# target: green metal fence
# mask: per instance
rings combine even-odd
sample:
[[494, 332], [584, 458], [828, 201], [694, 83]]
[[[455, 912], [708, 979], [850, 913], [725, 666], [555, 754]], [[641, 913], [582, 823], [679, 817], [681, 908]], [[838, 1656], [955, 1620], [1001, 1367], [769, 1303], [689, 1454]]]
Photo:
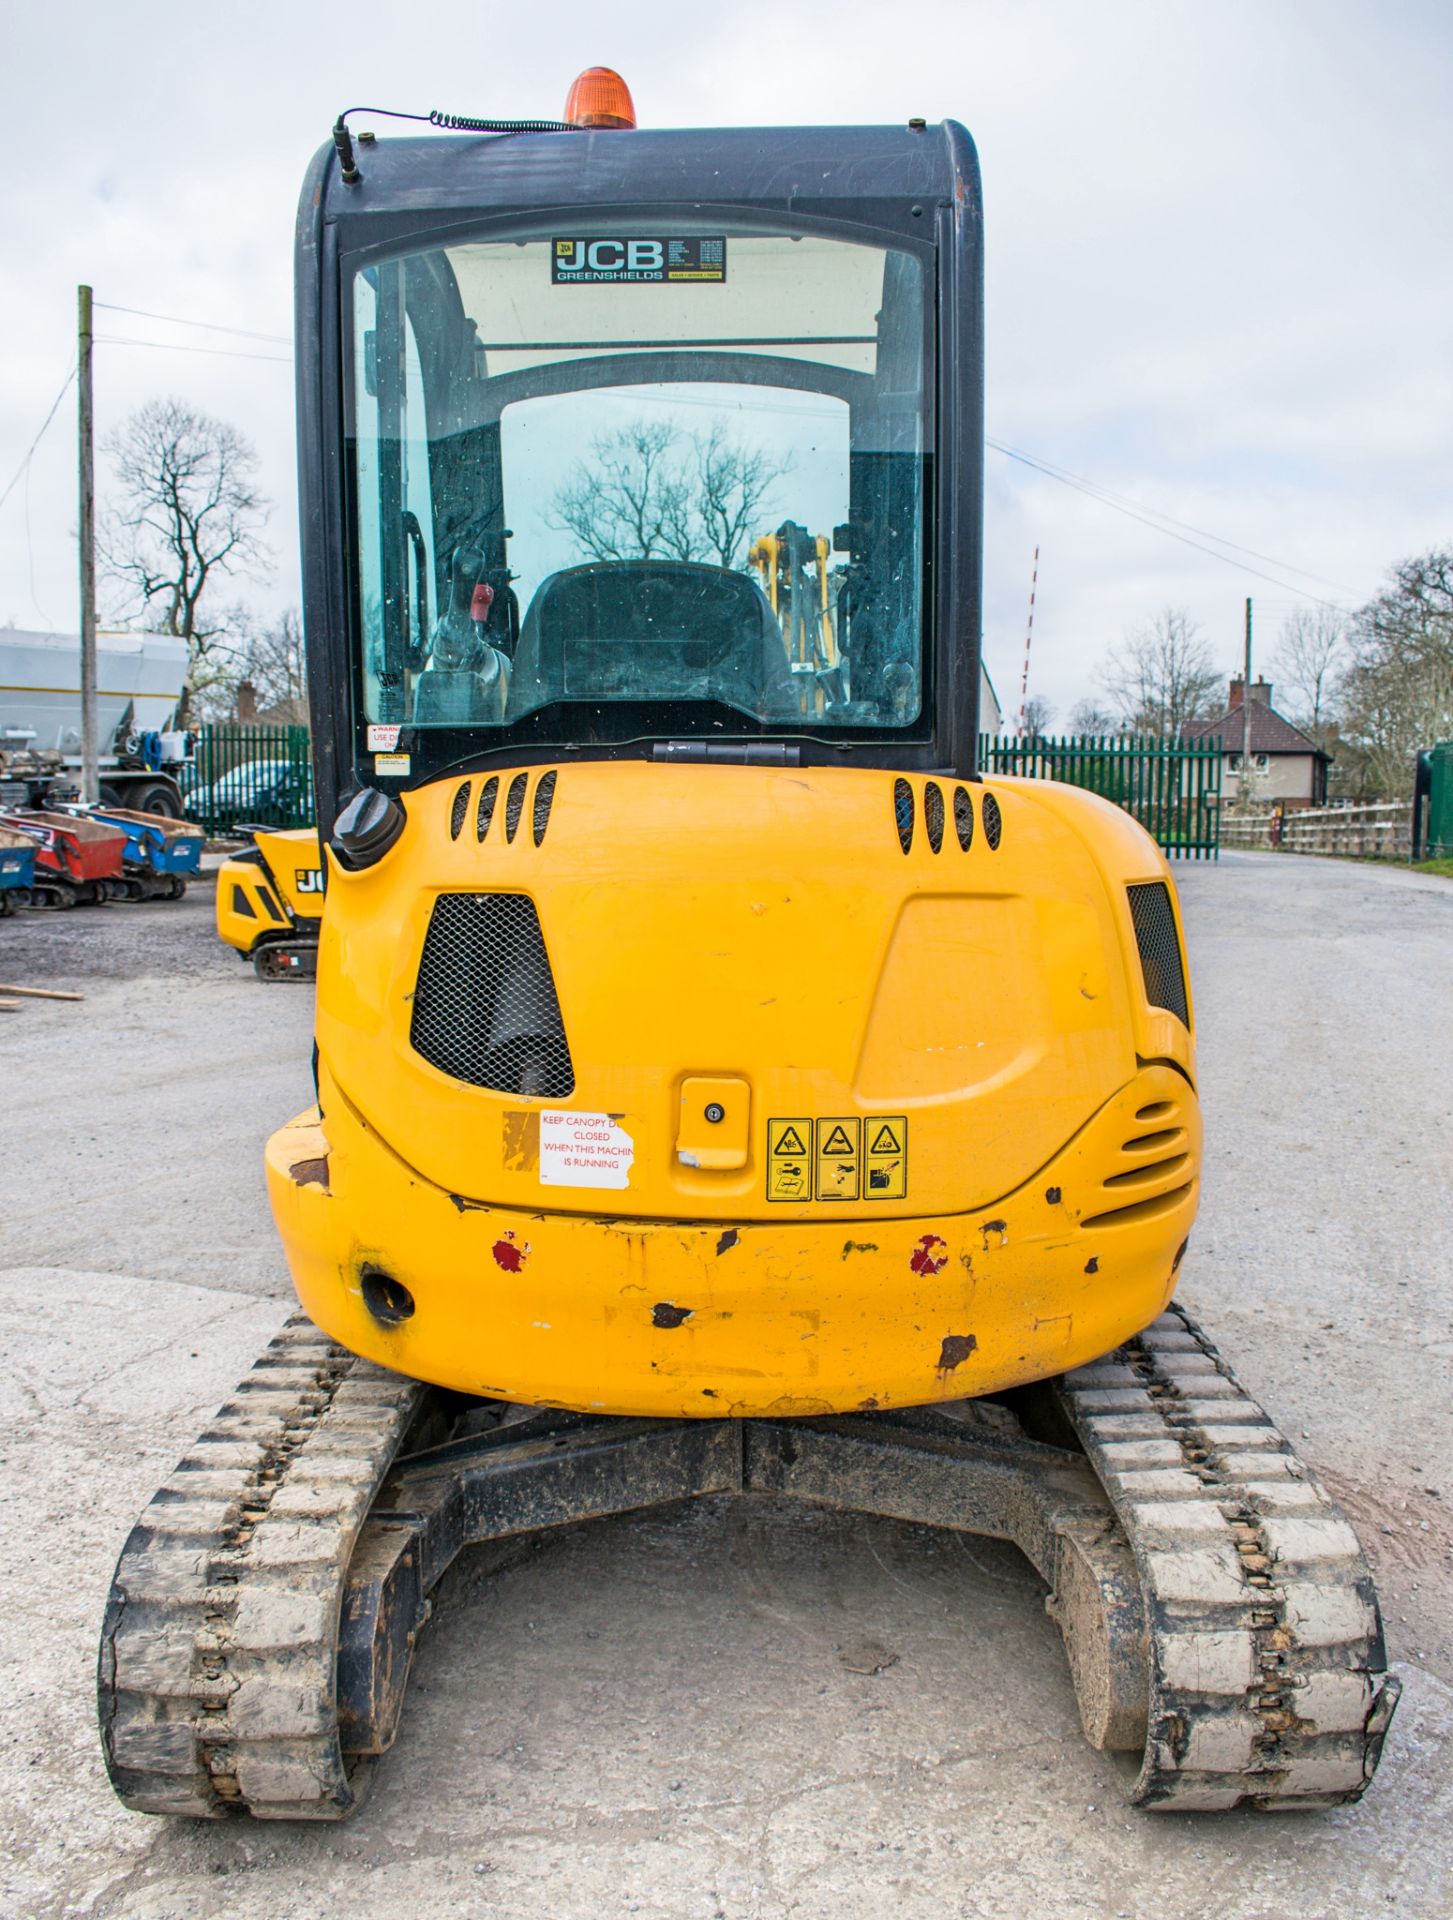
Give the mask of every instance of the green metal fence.
[[314, 813], [310, 735], [306, 727], [226, 722], [201, 728], [184, 798], [187, 816], [202, 825], [210, 836], [227, 836], [246, 824], [296, 829], [314, 824]]
[[1003, 739], [984, 734], [980, 739], [981, 771], [1057, 780], [1096, 792], [1133, 814], [1169, 857], [1215, 858], [1218, 854], [1222, 749], [1219, 739], [1181, 744], [1130, 736]]

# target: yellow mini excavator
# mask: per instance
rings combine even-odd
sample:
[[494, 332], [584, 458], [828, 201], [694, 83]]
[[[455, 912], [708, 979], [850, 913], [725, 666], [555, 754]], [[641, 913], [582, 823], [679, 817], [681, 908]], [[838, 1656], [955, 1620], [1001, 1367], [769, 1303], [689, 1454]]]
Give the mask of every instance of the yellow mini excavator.
[[215, 915], [218, 937], [252, 965], [263, 982], [314, 979], [323, 897], [323, 879], [318, 838], [314, 830], [253, 827], [250, 846], [229, 855], [217, 871]]
[[[981, 203], [975, 151], [961, 126], [638, 132], [623, 83], [592, 69], [557, 123], [433, 120], [446, 136], [355, 137], [344, 115], [304, 182], [297, 231], [297, 359], [310, 702], [327, 893], [317, 974], [317, 1101], [268, 1143], [270, 1197], [301, 1305], [148, 1507], [119, 1558], [100, 1653], [100, 1714], [110, 1777], [129, 1807], [199, 1817], [344, 1818], [394, 1734], [412, 1652], [441, 1573], [470, 1544], [701, 1494], [761, 1492], [1013, 1540], [1044, 1577], [1091, 1742], [1136, 1756], [1132, 1799], [1170, 1810], [1327, 1807], [1363, 1793], [1396, 1702], [1369, 1572], [1349, 1525], [1191, 1318], [1171, 1304], [1198, 1201], [1202, 1149], [1191, 1009], [1176, 892], [1157, 847], [1125, 813], [1067, 785], [981, 776], [975, 761], [981, 558]], [[790, 650], [748, 547], [754, 529], [828, 527], [843, 569], [827, 648]]]

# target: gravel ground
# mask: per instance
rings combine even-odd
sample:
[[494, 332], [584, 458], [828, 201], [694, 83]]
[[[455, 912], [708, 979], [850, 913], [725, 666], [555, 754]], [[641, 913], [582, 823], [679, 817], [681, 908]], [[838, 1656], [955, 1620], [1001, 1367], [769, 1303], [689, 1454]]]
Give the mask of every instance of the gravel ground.
[[[171, 1823], [125, 1813], [109, 1794], [95, 1742], [90, 1684], [109, 1568], [135, 1512], [289, 1306], [289, 1289], [262, 1198], [261, 1136], [309, 1099], [310, 992], [261, 985], [213, 940], [205, 885], [183, 902], [26, 917], [0, 925], [0, 977], [86, 993], [1, 1016], [0, 1164], [7, 1172], [0, 1260], [0, 1664], [0, 1914], [11, 1916], [517, 1915], [520, 1920], [761, 1920], [1000, 1915], [1257, 1920], [1446, 1915], [1453, 1858], [1447, 1740], [1453, 1728], [1453, 1397], [1449, 1109], [1453, 1072], [1453, 883], [1331, 862], [1236, 854], [1183, 872], [1210, 1144], [1205, 1201], [1181, 1293], [1351, 1510], [1374, 1560], [1405, 1695], [1378, 1781], [1362, 1805], [1321, 1815], [1142, 1816], [1122, 1805], [1116, 1766], [1083, 1746], [1062, 1655], [1035, 1576], [1011, 1549], [880, 1521], [726, 1500], [577, 1528], [497, 1564], [466, 1558], [447, 1581], [410, 1690], [403, 1731], [360, 1817], [343, 1829]], [[848, 1671], [839, 1650], [868, 1635], [898, 1656], [874, 1677]]]

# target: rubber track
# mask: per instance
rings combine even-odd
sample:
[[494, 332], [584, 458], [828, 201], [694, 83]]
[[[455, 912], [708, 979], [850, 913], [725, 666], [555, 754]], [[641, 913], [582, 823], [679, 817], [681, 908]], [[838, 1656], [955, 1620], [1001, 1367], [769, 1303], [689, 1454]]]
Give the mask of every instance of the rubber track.
[[211, 1818], [242, 1810], [261, 1818], [337, 1820], [346, 1817], [360, 1798], [365, 1773], [347, 1762], [338, 1744], [336, 1662], [340, 1602], [355, 1538], [425, 1389], [336, 1347], [303, 1316], [292, 1317], [151, 1502], [126, 1542], [116, 1569], [103, 1631], [98, 1681], [104, 1746], [111, 1779], [124, 1803], [138, 1810]]
[[1387, 1673], [1383, 1635], [1371, 1576], [1354, 1531], [1261, 1408], [1251, 1399], [1190, 1316], [1177, 1308], [1107, 1359], [1068, 1375], [1059, 1386], [1062, 1403], [1114, 1504], [1140, 1570], [1151, 1637], [1149, 1739], [1132, 1801], [1174, 1811], [1219, 1810], [1245, 1801], [1267, 1809], [1315, 1808], [1356, 1800], [1374, 1772], [1400, 1687]]

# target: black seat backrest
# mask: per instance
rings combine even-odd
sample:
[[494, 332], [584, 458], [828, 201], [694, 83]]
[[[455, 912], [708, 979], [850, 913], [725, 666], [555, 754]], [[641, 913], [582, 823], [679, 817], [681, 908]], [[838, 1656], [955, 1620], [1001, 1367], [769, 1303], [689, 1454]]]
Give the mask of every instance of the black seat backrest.
[[795, 711], [786, 653], [776, 619], [755, 578], [729, 569], [695, 563], [651, 560], [595, 563], [550, 575], [535, 592], [522, 623], [507, 713], [511, 719], [556, 700], [724, 700], [764, 715]]

